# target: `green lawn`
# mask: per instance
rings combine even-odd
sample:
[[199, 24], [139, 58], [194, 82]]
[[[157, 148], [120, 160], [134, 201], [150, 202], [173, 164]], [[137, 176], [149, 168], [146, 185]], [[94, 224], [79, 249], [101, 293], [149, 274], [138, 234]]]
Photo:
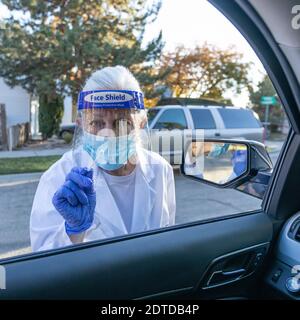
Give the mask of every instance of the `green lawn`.
[[13, 158], [6, 158], [0, 159], [0, 175], [7, 174], [21, 173], [38, 172], [42, 172], [46, 170], [56, 161], [62, 157], [60, 156], [40, 156], [36, 157]]

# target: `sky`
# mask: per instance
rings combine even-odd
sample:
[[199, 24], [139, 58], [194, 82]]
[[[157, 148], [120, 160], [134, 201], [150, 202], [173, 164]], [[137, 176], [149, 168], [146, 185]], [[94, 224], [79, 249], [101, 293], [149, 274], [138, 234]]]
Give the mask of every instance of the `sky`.
[[[253, 62], [253, 66], [251, 70], [251, 79], [257, 84], [266, 72], [253, 50], [236, 28], [216, 9], [206, 0], [162, 0], [162, 6], [157, 19], [154, 23], [148, 25], [145, 35], [145, 42], [150, 41], [161, 29], [165, 46], [164, 50], [171, 50], [180, 44], [190, 48], [203, 44], [205, 41], [220, 48], [227, 49], [230, 45], [235, 45], [237, 51], [243, 54], [245, 62]], [[225, 97], [231, 98], [234, 104], [242, 107], [247, 105], [248, 101], [248, 93], [245, 91], [240, 94], [235, 96], [232, 92], [228, 92]], [[0, 17], [8, 16], [9, 12], [6, 7], [0, 4]], [[150, 2], [156, 0], [149, 0]]]
[[[265, 73], [264, 68], [251, 47], [248, 43], [230, 21], [226, 18], [206, 0], [162, 0], [162, 6], [158, 16], [157, 20], [146, 28], [145, 41], [149, 40], [161, 30], [165, 44], [165, 50], [173, 50], [177, 45], [181, 44], [191, 48], [204, 43], [205, 41], [209, 43], [225, 49], [231, 45], [235, 45], [237, 51], [243, 54], [245, 62], [253, 62], [253, 66], [251, 70], [251, 77], [256, 85], [260, 81]], [[231, 98], [234, 104], [238, 106], [245, 106], [248, 101], [248, 94], [244, 91], [242, 94], [235, 96], [229, 91], [226, 97]]]

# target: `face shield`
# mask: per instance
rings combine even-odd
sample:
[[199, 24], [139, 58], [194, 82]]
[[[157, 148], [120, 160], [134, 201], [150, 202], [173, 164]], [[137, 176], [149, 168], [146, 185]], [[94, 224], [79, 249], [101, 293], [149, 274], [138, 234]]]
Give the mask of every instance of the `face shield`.
[[78, 111], [76, 123], [77, 123], [73, 144], [73, 155], [77, 166], [90, 168], [96, 165], [106, 171], [113, 171], [121, 168], [129, 163], [135, 164], [137, 160], [137, 148], [148, 146], [149, 136], [146, 113], [144, 109], [143, 96], [141, 92], [125, 90], [95, 90], [81, 92], [78, 99]]

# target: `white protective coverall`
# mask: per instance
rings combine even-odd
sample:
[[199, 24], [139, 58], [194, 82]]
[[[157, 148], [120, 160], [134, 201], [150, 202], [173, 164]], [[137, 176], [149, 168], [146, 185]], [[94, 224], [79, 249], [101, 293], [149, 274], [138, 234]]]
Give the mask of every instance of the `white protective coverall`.
[[[173, 170], [170, 164], [158, 154], [139, 147], [137, 148], [138, 160], [136, 167], [136, 175], [132, 223], [130, 233], [141, 232], [148, 230], [169, 226], [175, 224], [175, 212], [176, 208], [174, 179]], [[65, 221], [52, 204], [52, 198], [54, 194], [63, 184], [66, 176], [76, 164], [71, 150], [63, 155], [63, 157], [50, 167], [41, 177], [34, 199], [30, 220], [30, 230], [31, 246], [33, 251], [47, 250], [72, 245], [71, 241], [65, 230]], [[94, 164], [94, 175], [97, 170], [97, 179], [95, 184], [96, 200], [96, 204], [93, 225], [85, 232], [84, 242], [103, 239], [123, 235], [128, 233], [121, 215], [107, 184], [100, 169]], [[87, 161], [89, 156], [86, 152], [81, 150], [82, 162]]]

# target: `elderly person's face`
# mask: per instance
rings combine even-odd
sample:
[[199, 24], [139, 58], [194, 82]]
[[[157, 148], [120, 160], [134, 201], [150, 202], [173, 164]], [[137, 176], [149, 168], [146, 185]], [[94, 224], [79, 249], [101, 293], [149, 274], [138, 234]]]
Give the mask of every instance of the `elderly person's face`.
[[199, 141], [197, 142], [192, 142], [191, 149], [191, 153], [193, 157], [197, 157], [201, 155], [206, 155], [210, 152], [211, 152], [213, 144], [211, 142], [203, 141]]
[[203, 142], [192, 142], [192, 156], [195, 157], [200, 156], [198, 155], [202, 154], [203, 146]]
[[109, 109], [90, 109], [84, 110], [83, 118], [82, 118], [84, 130], [92, 134], [102, 136], [120, 136], [129, 134], [135, 128], [135, 124], [133, 114], [131, 110]]

